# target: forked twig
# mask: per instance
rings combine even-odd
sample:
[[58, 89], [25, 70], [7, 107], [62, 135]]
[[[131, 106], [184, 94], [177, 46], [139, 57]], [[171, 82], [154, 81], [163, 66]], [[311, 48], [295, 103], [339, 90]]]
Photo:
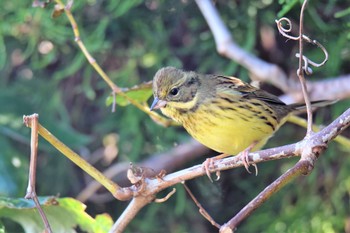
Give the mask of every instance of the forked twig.
[[46, 216], [43, 210], [40, 205], [36, 192], [35, 184], [36, 182], [36, 171], [37, 159], [38, 137], [38, 121], [39, 115], [37, 114], [33, 114], [29, 116], [23, 116], [23, 120], [24, 124], [28, 127], [31, 127], [31, 153], [30, 158], [29, 175], [27, 191], [25, 197], [27, 199], [32, 199], [34, 202], [37, 209], [38, 210], [45, 227], [45, 231], [51, 233], [52, 231], [50, 225]]
[[185, 189], [199, 209], [200, 214], [211, 223], [211, 224], [219, 229], [220, 229], [221, 226], [217, 223], [215, 221], [210, 215], [203, 207], [196, 198], [189, 188], [185, 183], [186, 182], [182, 182], [183, 185]]
[[[91, 176], [105, 187], [113, 196], [119, 200], [127, 200], [131, 199], [133, 191], [131, 188], [123, 188], [109, 179], [105, 177], [102, 173], [92, 166], [77, 154], [64, 144], [52, 134], [48, 130], [38, 123], [37, 124], [37, 132], [46, 140], [69, 159], [79, 167]], [[26, 124], [27, 127], [32, 127], [32, 124]], [[28, 116], [24, 116], [25, 119], [30, 118]]]
[[[315, 45], [320, 48], [323, 52], [325, 57], [324, 58], [322, 62], [318, 63], [313, 61], [307, 57], [303, 55], [303, 59], [306, 65], [303, 66], [305, 71], [308, 75], [312, 74], [312, 70], [309, 66], [309, 63], [310, 64], [315, 67], [319, 67], [324, 65], [328, 60], [329, 55], [327, 51], [323, 45], [316, 40], [311, 39], [307, 36], [303, 34], [301, 36], [303, 40], [313, 45]], [[275, 21], [277, 25], [277, 27], [280, 33], [281, 34], [285, 37], [292, 40], [300, 40], [300, 36], [296, 37], [288, 34], [292, 29], [292, 24], [289, 18], [284, 17], [280, 19]], [[297, 53], [296, 52], [296, 57], [299, 58], [301, 54]], [[282, 26], [284, 21], [288, 27], [286, 27]]]
[[[288, 34], [292, 29], [292, 23], [288, 18], [284, 17], [276, 21], [277, 27], [280, 33], [285, 37], [292, 40], [299, 40], [299, 53], [296, 54], [296, 57], [299, 58], [299, 67], [297, 71], [297, 74], [299, 78], [306, 107], [308, 119], [307, 130], [306, 137], [308, 137], [313, 133], [312, 126], [313, 121], [312, 116], [312, 112], [310, 100], [307, 89], [304, 73], [308, 75], [312, 74], [312, 70], [309, 66], [309, 64], [316, 67], [320, 67], [326, 63], [328, 59], [328, 53], [322, 44], [315, 40], [312, 40], [307, 36], [303, 34], [303, 29], [304, 11], [308, 0], [305, 0], [302, 5], [300, 16], [299, 29], [299, 35], [296, 37]], [[305, 56], [303, 54], [303, 43], [304, 41], [320, 47], [323, 52], [325, 56], [324, 60], [320, 63], [314, 62]], [[283, 22], [286, 22], [288, 27], [283, 27]]]
[[309, 97], [307, 90], [306, 83], [304, 75], [304, 72], [308, 70], [308, 66], [304, 71], [303, 62], [303, 34], [303, 28], [304, 10], [308, 0], [304, 0], [303, 4], [302, 5], [300, 16], [299, 33], [299, 56], [300, 54], [299, 61], [299, 67], [297, 71], [297, 75], [298, 75], [302, 90], [306, 106], [308, 121], [306, 137], [308, 137], [313, 133], [312, 126], [313, 122], [311, 105]]

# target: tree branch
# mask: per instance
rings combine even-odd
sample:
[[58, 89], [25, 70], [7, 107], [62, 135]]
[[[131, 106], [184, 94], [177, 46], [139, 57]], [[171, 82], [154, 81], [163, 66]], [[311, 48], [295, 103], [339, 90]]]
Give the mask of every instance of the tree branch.
[[300, 175], [307, 173], [308, 169], [308, 162], [304, 160], [301, 160], [290, 169], [271, 184], [267, 187], [258, 195], [251, 201], [229, 221], [225, 224], [220, 227], [220, 233], [226, 232], [230, 232], [234, 229], [246, 218], [256, 209], [269, 199], [273, 194], [277, 192], [287, 184]]
[[[301, 156], [300, 163], [297, 163], [296, 167], [292, 169], [275, 182], [268, 187], [262, 192], [231, 221], [235, 224], [240, 222], [277, 191], [299, 174], [304, 174], [311, 171], [316, 160], [326, 147], [326, 145], [350, 125], [350, 109], [349, 109], [322, 130], [299, 142], [292, 144], [270, 149], [263, 150], [249, 154], [249, 159], [250, 163], [257, 163], [272, 160]], [[145, 197], [152, 197], [163, 190], [178, 183], [198, 177], [206, 174], [202, 165], [197, 165], [192, 167], [185, 169], [166, 175], [162, 179], [148, 178], [143, 179], [142, 190], [134, 197], [137, 198], [140, 196]], [[236, 167], [243, 166], [241, 159], [236, 156], [226, 158], [213, 161], [213, 168], [209, 172], [213, 172], [231, 169]], [[123, 215], [122, 214], [117, 222], [122, 222], [124, 227], [128, 224], [122, 219]], [[134, 211], [138, 212], [141, 208], [130, 208], [130, 211]], [[149, 201], [149, 199], [143, 199], [143, 205], [146, 205]], [[229, 229], [231, 225], [225, 224], [223, 229]], [[122, 225], [115, 224], [115, 229], [120, 229]], [[129, 215], [135, 216], [136, 212]], [[263, 199], [258, 202], [257, 199]]]
[[[300, 84], [296, 79], [288, 77], [277, 65], [269, 63], [260, 59], [254, 55], [240, 48], [233, 39], [228, 29], [221, 19], [219, 14], [211, 0], [195, 0], [209, 26], [210, 29], [214, 37], [218, 53], [236, 62], [244, 67], [252, 74], [251, 78], [257, 81], [268, 82], [279, 88], [286, 94], [281, 99], [287, 103], [298, 102], [302, 101], [303, 97], [300, 91]], [[307, 82], [308, 92], [311, 100], [334, 99], [344, 99], [350, 96], [350, 75], [345, 75], [343, 76], [330, 78], [326, 80], [316, 81], [311, 81]]]
[[277, 65], [271, 64], [267, 62], [262, 60], [250, 53], [246, 51], [239, 47], [232, 37], [228, 29], [222, 20], [218, 12], [213, 4], [211, 0], [195, 0], [198, 6], [207, 22], [214, 37], [218, 53], [222, 55], [235, 61], [245, 67], [250, 72], [253, 74], [252, 77], [256, 77], [259, 81], [267, 81], [280, 88], [287, 94], [290, 87], [290, 85], [286, 75]]
[[151, 202], [154, 198], [154, 196], [153, 195], [145, 196], [140, 195], [140, 196], [133, 198], [127, 207], [122, 214], [114, 224], [110, 230], [109, 233], [122, 233], [127, 226], [128, 224], [144, 206]]
[[[186, 163], [204, 155], [210, 153], [211, 150], [196, 141], [193, 139], [188, 143], [183, 144], [176, 147], [171, 150], [164, 153], [154, 155], [136, 164], [136, 166], [145, 167], [149, 167], [153, 169], [158, 174], [161, 170], [165, 170], [168, 174], [181, 166]], [[117, 183], [121, 185], [130, 185], [130, 181], [126, 178], [126, 171], [129, 167], [129, 163], [117, 163], [107, 168], [103, 173], [107, 178], [111, 179], [118, 176]], [[92, 201], [96, 200], [96, 201], [100, 203], [106, 201], [108, 201], [108, 197], [102, 194], [104, 198], [93, 198], [92, 196], [102, 185], [98, 182], [94, 180], [87, 185], [80, 193], [77, 197], [77, 199], [83, 202], [91, 197]]]

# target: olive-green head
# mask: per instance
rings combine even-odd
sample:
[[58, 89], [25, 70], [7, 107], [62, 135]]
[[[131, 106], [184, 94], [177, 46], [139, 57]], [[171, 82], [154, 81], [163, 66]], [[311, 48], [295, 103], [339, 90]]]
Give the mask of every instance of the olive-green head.
[[153, 88], [154, 100], [151, 106], [151, 110], [166, 107], [167, 105], [175, 107], [181, 108], [181, 104], [187, 103], [193, 100], [196, 95], [198, 89], [200, 85], [198, 74], [194, 72], [185, 72], [179, 69], [172, 67], [166, 67], [157, 71], [153, 80]]

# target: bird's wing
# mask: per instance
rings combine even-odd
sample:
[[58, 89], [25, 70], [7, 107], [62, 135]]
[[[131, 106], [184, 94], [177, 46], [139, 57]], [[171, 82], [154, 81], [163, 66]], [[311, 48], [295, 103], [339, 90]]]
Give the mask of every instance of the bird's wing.
[[263, 90], [257, 88], [247, 83], [246, 83], [239, 79], [234, 77], [224, 76], [217, 76], [219, 88], [222, 91], [227, 94], [232, 94], [236, 96], [240, 96], [242, 98], [248, 98], [246, 99], [252, 98], [261, 100], [272, 104], [285, 105], [285, 103], [281, 101], [278, 97]]

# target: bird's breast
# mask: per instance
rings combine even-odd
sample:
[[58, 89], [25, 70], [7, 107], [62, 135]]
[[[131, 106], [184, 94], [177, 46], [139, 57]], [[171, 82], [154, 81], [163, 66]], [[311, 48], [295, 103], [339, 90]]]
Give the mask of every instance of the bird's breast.
[[259, 149], [263, 145], [279, 126], [277, 121], [270, 112], [265, 109], [266, 106], [256, 107], [254, 104], [242, 102], [232, 102], [221, 100], [218, 102], [210, 102], [201, 104], [196, 111], [183, 111], [183, 112], [174, 110], [169, 116], [183, 124], [184, 127], [190, 135], [203, 144], [216, 151], [229, 154], [237, 154], [245, 149], [254, 142], [262, 142], [254, 149]]

